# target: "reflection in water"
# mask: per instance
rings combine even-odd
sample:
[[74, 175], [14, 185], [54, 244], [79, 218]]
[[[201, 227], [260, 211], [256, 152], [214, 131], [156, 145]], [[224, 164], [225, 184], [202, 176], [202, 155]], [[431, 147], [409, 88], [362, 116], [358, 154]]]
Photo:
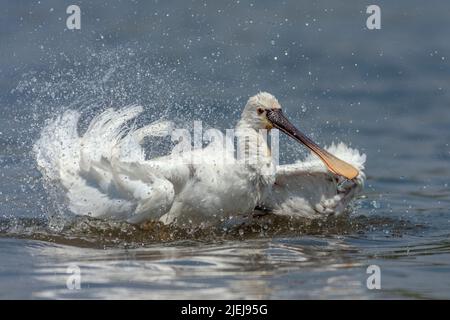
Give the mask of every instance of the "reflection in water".
[[[221, 225], [222, 237], [218, 237], [218, 230], [183, 230], [159, 230], [161, 234], [177, 231], [180, 238], [174, 241], [158, 242], [153, 239], [141, 242], [146, 232], [156, 233], [157, 225], [149, 226], [116, 225], [101, 220], [83, 219], [75, 222], [57, 236], [44, 228], [36, 228], [28, 237], [45, 239], [56, 243], [34, 240], [1, 238], [0, 255], [7, 261], [1, 266], [0, 274], [14, 274], [23, 282], [1, 282], [2, 288], [10, 288], [16, 291], [19, 285], [34, 298], [128, 298], [165, 299], [251, 299], [344, 298], [365, 299], [382, 296], [386, 298], [419, 294], [415, 292], [396, 291], [396, 275], [405, 271], [386, 268], [391, 259], [418, 259], [426, 255], [450, 255], [449, 243], [424, 244], [407, 247], [410, 237], [406, 235], [412, 228], [416, 234], [420, 227], [414, 227], [403, 221], [357, 217], [333, 221], [324, 221], [319, 225], [310, 225], [294, 232], [291, 227], [300, 221], [290, 221], [288, 237], [277, 235], [277, 231], [287, 233], [278, 220], [272, 220], [272, 229], [266, 229], [264, 236], [257, 237], [256, 233], [242, 234], [243, 226], [256, 228], [266, 220], [274, 217], [266, 217], [255, 222], [243, 221], [224, 232]], [[366, 267], [374, 263], [385, 267], [385, 279], [391, 279], [391, 283], [384, 283], [386, 289], [381, 293], [370, 291], [366, 288]], [[378, 227], [389, 226], [401, 233], [403, 237], [369, 239], [361, 232], [356, 236], [346, 236], [347, 232], [355, 235], [362, 225], [372, 230]], [[68, 265], [76, 264], [81, 270], [81, 290], [69, 290], [66, 286]], [[130, 241], [130, 231], [135, 232], [136, 239]], [[320, 235], [322, 228], [329, 230], [327, 235]], [[439, 294], [444, 297], [448, 293], [443, 289]], [[425, 260], [423, 267], [429, 266]], [[27, 228], [25, 220], [22, 227]]]
[[[225, 220], [217, 226], [168, 226], [157, 223], [134, 225], [122, 222], [98, 220], [84, 217], [64, 221], [38, 218], [6, 219], [0, 220], [0, 297], [35, 298], [135, 298], [158, 299], [189, 299], [193, 298], [244, 299], [352, 298], [357, 299], [409, 297], [416, 298], [450, 297], [450, 283], [439, 275], [449, 273], [450, 245], [442, 229], [426, 223], [426, 214], [422, 213], [421, 220], [404, 219], [400, 217], [374, 216], [359, 216], [354, 212], [336, 219], [314, 220], [293, 219], [285, 216], [237, 217]], [[366, 267], [372, 264], [379, 265], [382, 271], [382, 291], [373, 291], [366, 289]], [[81, 290], [67, 290], [67, 266], [75, 264], [81, 269]], [[368, 206], [368, 200], [355, 205]]]
[[[23, 270], [24, 273], [30, 272], [39, 285], [31, 295], [36, 298], [121, 298], [180, 299], [199, 298], [237, 299], [324, 297], [364, 297], [363, 282], [359, 280], [362, 271], [336, 276], [336, 270], [358, 268], [359, 264], [349, 262], [344, 253], [350, 249], [340, 241], [300, 240], [302, 241], [280, 240], [227, 241], [221, 244], [200, 245], [195, 243], [179, 243], [175, 246], [159, 246], [126, 250], [119, 249], [101, 250], [45, 244], [26, 246], [37, 262], [31, 270]], [[79, 266], [81, 270], [82, 289], [77, 292], [66, 289], [67, 267], [73, 263]], [[314, 280], [303, 275], [301, 270], [309, 270], [313, 268], [317, 274]], [[323, 281], [322, 290], [309, 292], [308, 287]], [[12, 245], [22, 245], [19, 240]]]
[[[228, 220], [218, 226], [191, 229], [153, 224], [137, 225], [86, 218], [74, 220], [55, 232], [47, 221], [32, 219], [6, 220], [1, 223], [0, 254], [2, 261], [0, 268], [0, 283], [3, 297], [10, 297], [10, 291], [23, 298], [93, 298], [206, 299], [245, 299], [352, 298], [356, 299], [414, 297], [424, 298], [449, 296], [449, 281], [437, 278], [436, 268], [449, 273], [450, 244], [439, 236], [433, 241], [425, 242], [417, 235], [430, 229], [404, 220], [379, 217], [352, 216], [320, 221], [305, 221], [269, 216], [253, 219], [236, 218], [233, 222]], [[367, 278], [366, 267], [373, 263], [382, 268], [382, 290], [377, 292], [368, 290], [365, 282]], [[81, 270], [81, 290], [70, 290], [66, 288], [67, 267], [76, 264]], [[429, 282], [423, 282], [424, 276], [433, 283], [434, 291], [429, 292]], [[406, 278], [408, 282], [408, 289], [403, 285]]]

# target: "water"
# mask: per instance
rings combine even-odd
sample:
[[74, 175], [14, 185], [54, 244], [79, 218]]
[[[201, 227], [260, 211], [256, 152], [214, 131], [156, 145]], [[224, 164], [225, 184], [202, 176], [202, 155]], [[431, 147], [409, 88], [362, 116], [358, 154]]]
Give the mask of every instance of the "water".
[[[449, 186], [450, 168], [450, 108], [449, 75], [450, 45], [448, 40], [450, 4], [441, 1], [423, 2], [419, 1], [377, 2], [382, 10], [382, 30], [372, 31], [365, 30], [365, 6], [355, 0], [336, 6], [331, 0], [302, 4], [297, 1], [237, 1], [227, 4], [195, 1], [165, 4], [159, 2], [79, 1], [82, 12], [82, 28], [78, 31], [65, 30], [65, 2], [40, 0], [35, 2], [6, 1], [0, 14], [0, 298], [322, 298], [450, 298]], [[276, 95], [294, 123], [323, 145], [342, 140], [367, 153], [367, 181], [363, 196], [355, 201], [347, 217], [326, 221], [295, 221], [286, 218], [264, 217], [252, 222], [243, 219], [208, 229], [168, 227], [150, 223], [144, 226], [80, 219], [67, 223], [43, 185], [31, 152], [31, 148], [46, 120], [68, 108], [83, 110], [82, 130], [96, 112], [106, 107], [138, 103], [145, 107], [142, 123], [163, 117], [185, 123], [200, 119], [214, 127], [225, 129], [233, 126], [247, 98], [261, 89]], [[281, 136], [282, 162], [289, 162], [304, 155], [303, 148]], [[81, 268], [81, 290], [67, 290], [67, 267], [73, 264]], [[366, 268], [377, 264], [381, 270], [381, 290], [368, 290]]]

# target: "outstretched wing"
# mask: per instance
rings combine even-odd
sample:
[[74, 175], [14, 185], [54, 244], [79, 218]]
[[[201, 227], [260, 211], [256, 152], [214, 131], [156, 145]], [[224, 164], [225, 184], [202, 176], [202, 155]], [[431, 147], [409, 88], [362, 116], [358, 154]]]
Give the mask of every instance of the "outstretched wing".
[[153, 218], [158, 218], [168, 211], [172, 204], [174, 196], [173, 184], [167, 179], [156, 171], [148, 170], [143, 149], [140, 144], [145, 137], [162, 135], [164, 130], [168, 129], [171, 123], [162, 122], [154, 123], [136, 130], [126, 127], [126, 123], [140, 114], [144, 110], [139, 106], [132, 106], [119, 110], [108, 109], [98, 116], [94, 118], [85, 133], [81, 137], [77, 131], [79, 112], [69, 110], [49, 123], [44, 129], [34, 147], [37, 163], [45, 179], [50, 185], [59, 184], [65, 193], [61, 196], [66, 199], [65, 205], [75, 214], [124, 219], [130, 222], [138, 222]]
[[309, 218], [322, 215], [338, 214], [342, 213], [350, 201], [362, 188], [365, 179], [364, 168], [366, 156], [355, 149], [350, 148], [341, 142], [340, 144], [331, 146], [326, 150], [355, 167], [361, 172], [354, 180], [350, 181], [344, 179], [329, 172], [321, 161], [313, 155], [310, 155], [303, 161], [292, 164], [278, 166], [276, 172], [276, 179], [271, 191], [267, 193], [260, 206], [277, 214], [282, 214], [300, 216]]

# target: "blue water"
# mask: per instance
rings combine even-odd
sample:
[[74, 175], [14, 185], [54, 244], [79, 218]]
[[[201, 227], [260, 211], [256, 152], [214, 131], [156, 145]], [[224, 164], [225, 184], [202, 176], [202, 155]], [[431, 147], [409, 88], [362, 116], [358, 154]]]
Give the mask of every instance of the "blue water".
[[[65, 24], [68, 1], [18, 1], [6, 0], [0, 13], [0, 298], [368, 298], [450, 298], [450, 213], [450, 90], [450, 41], [450, 3], [442, 1], [377, 1], [382, 11], [382, 30], [368, 31], [365, 26], [367, 2], [347, 1], [338, 5], [332, 1], [236, 1], [230, 2], [178, 1], [169, 3], [156, 1], [78, 1], [82, 15], [81, 30], [67, 30]], [[145, 107], [143, 122], [163, 117], [178, 121], [202, 120], [211, 126], [226, 129], [234, 125], [246, 100], [260, 89], [273, 93], [296, 125], [322, 145], [343, 140], [367, 154], [367, 180], [363, 196], [356, 200], [348, 217], [342, 220], [306, 225], [269, 218], [248, 229], [194, 231], [178, 230], [150, 225], [143, 229], [128, 225], [94, 221], [81, 221], [64, 229], [43, 184], [30, 150], [46, 120], [68, 108], [83, 110], [82, 128], [100, 109], [138, 103]], [[293, 161], [304, 154], [304, 148], [281, 136], [282, 162]], [[66, 268], [71, 264], [79, 265], [82, 273], [81, 290], [68, 290]], [[381, 290], [368, 290], [366, 268], [374, 264], [381, 268]]]

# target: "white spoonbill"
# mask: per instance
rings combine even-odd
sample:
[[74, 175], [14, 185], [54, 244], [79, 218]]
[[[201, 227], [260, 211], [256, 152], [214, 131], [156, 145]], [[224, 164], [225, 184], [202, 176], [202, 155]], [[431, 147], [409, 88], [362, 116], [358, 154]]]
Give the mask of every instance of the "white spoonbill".
[[[268, 93], [262, 92], [249, 99], [235, 128], [235, 135], [242, 150], [256, 148], [257, 152], [241, 158], [216, 143], [211, 143], [204, 148], [183, 152], [174, 152], [165, 156], [147, 160], [141, 144], [145, 136], [165, 135], [172, 124], [168, 122], [157, 122], [138, 129], [126, 127], [126, 123], [144, 110], [139, 106], [132, 106], [118, 110], [108, 109], [93, 119], [85, 133], [80, 136], [77, 131], [79, 112], [70, 110], [48, 123], [34, 147], [38, 166], [46, 181], [60, 190], [60, 196], [67, 208], [75, 214], [103, 218], [121, 219], [133, 223], [138, 223], [148, 220], [159, 220], [166, 223], [190, 221], [198, 223], [232, 215], [250, 214], [261, 209], [279, 214], [313, 217], [342, 213], [349, 202], [361, 189], [365, 176], [363, 172], [365, 156], [341, 143], [324, 150], [293, 126], [284, 115], [276, 98]], [[261, 130], [276, 128], [309, 148], [313, 152], [305, 160], [288, 165], [274, 166], [268, 145]], [[203, 160], [195, 163], [194, 158]]]

